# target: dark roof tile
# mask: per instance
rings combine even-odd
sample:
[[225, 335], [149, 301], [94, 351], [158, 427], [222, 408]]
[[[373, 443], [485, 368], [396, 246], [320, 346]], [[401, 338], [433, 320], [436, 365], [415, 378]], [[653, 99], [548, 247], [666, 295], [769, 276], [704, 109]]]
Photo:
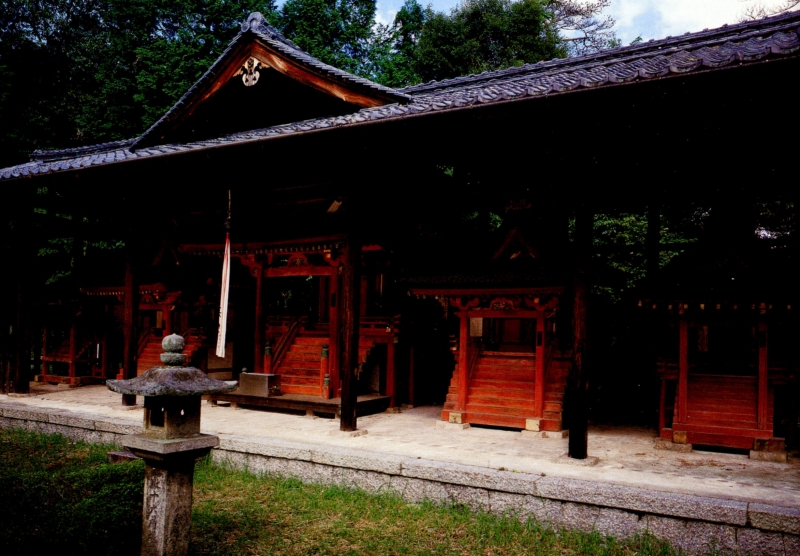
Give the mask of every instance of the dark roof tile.
[[[407, 104], [397, 103], [360, 110], [351, 114], [285, 124], [265, 129], [247, 131], [209, 140], [157, 147], [145, 147], [131, 152], [135, 139], [58, 151], [35, 151], [29, 163], [0, 171], [0, 180], [19, 177], [24, 172], [35, 174], [67, 169], [76, 160], [82, 168], [135, 158], [150, 157], [177, 151], [199, 150], [217, 146], [356, 124], [368, 121], [403, 118], [434, 111], [456, 110], [479, 103], [484, 104], [536, 97], [584, 88], [599, 88], [609, 83], [630, 83], [664, 77], [670, 74], [685, 74], [702, 68], [721, 68], [737, 60], [744, 64], [775, 56], [784, 56], [800, 52], [800, 13], [794, 12], [758, 21], [620, 48], [584, 56], [544, 62], [404, 88], [400, 92], [413, 100]], [[282, 50], [351, 82], [379, 89], [381, 86], [321, 64], [271, 29], [258, 25], [257, 33], [276, 43]], [[205, 76], [211, 75], [217, 68], [213, 66]], [[187, 101], [196, 84], [183, 99]]]

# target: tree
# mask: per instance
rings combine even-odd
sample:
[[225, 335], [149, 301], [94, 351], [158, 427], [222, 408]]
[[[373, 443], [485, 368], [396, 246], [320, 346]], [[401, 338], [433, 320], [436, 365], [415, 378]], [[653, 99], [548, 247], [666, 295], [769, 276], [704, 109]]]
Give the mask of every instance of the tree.
[[376, 0], [287, 0], [275, 19], [275, 24], [285, 36], [293, 41], [302, 49], [321, 61], [343, 70], [360, 75], [369, 74], [371, 69], [370, 58], [370, 50], [376, 6]]
[[[746, 7], [740, 17], [740, 21], [755, 20], [774, 15], [794, 10], [800, 6], [800, 0], [780, 0], [777, 4], [773, 3], [769, 6], [764, 5], [764, 3], [757, 1]], [[750, 2], [753, 0], [746, 0]]]
[[374, 67], [369, 77], [380, 83], [390, 87], [402, 87], [417, 83], [421, 80], [416, 71], [416, 66], [418, 62], [418, 42], [427, 19], [427, 11], [415, 0], [406, 0], [396, 15], [392, 24], [387, 26], [381, 25], [376, 26], [371, 48], [371, 59]]
[[496, 70], [566, 55], [566, 47], [552, 22], [548, 4], [539, 0], [467, 0], [448, 15], [427, 10], [425, 23], [419, 38], [416, 65], [417, 72], [423, 81], [431, 79], [440, 80], [468, 74]]
[[610, 0], [552, 0], [546, 3], [552, 25], [556, 28], [566, 45], [570, 55], [578, 55], [601, 50], [611, 47], [615, 38], [612, 28], [615, 23], [611, 17], [602, 13], [610, 4]]

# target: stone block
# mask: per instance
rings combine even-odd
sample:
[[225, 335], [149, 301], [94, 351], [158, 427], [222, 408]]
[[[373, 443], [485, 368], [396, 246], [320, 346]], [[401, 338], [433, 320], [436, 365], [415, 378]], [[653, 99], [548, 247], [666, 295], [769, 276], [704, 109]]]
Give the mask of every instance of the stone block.
[[54, 412], [39, 409], [33, 410], [23, 409], [16, 407], [3, 406], [2, 409], [2, 416], [10, 419], [47, 422], [49, 419], [49, 415]]
[[536, 432], [540, 431], [540, 419], [527, 418], [526, 421], [525, 431], [532, 431]]
[[330, 436], [345, 438], [354, 438], [367, 435], [369, 430], [365, 429], [359, 429], [354, 431], [350, 431], [332, 430], [327, 433]]
[[540, 476], [488, 469], [452, 463], [423, 460], [408, 459], [403, 462], [402, 472], [404, 476], [445, 483], [522, 494], [538, 494], [535, 483], [541, 478]]
[[755, 503], [750, 503], [748, 509], [748, 513], [749, 525], [756, 528], [765, 530], [774, 531], [796, 535], [800, 535], [800, 508], [768, 505]]
[[435, 423], [435, 428], [443, 430], [453, 431], [466, 430], [470, 428], [470, 424], [466, 423], [456, 423], [437, 420]]
[[256, 454], [272, 457], [281, 458], [292, 460], [311, 461], [311, 450], [308, 445], [287, 442], [275, 439], [259, 442], [246, 437], [237, 437], [229, 435], [222, 435], [220, 438], [220, 449]]
[[601, 458], [594, 456], [587, 456], [586, 458], [580, 459], [572, 458], [565, 454], [558, 458], [558, 463], [572, 465], [588, 467], [596, 466], [599, 462]]
[[392, 477], [390, 483], [401, 495], [407, 502], [420, 502], [427, 500], [438, 503], [448, 503], [451, 499], [450, 495], [444, 485], [435, 482], [417, 479]]
[[668, 542], [678, 548], [682, 548], [684, 537], [686, 530], [686, 522], [683, 520], [665, 517], [650, 515], [646, 515], [646, 529], [655, 536]]
[[575, 529], [589, 532], [595, 529], [595, 523], [598, 518], [600, 507], [566, 502], [561, 505], [561, 525], [568, 529]]
[[719, 498], [713, 498], [616, 485], [607, 483], [550, 477], [542, 477], [536, 483], [538, 491], [542, 496], [553, 499], [648, 513], [664, 516], [695, 519], [744, 526], [747, 522], [747, 503]]
[[755, 439], [753, 449], [754, 451], [763, 452], [786, 452], [785, 439], [781, 438], [772, 437], [774, 438], [762, 439]]
[[659, 450], [667, 450], [676, 452], [687, 453], [692, 452], [693, 448], [692, 444], [677, 444], [671, 441], [658, 438], [655, 442], [654, 449]]
[[49, 415], [48, 418], [49, 423], [58, 425], [62, 425], [90, 430], [95, 430], [95, 421], [89, 417], [84, 417], [68, 413], [55, 413]]
[[488, 490], [449, 484], [444, 486], [452, 502], [456, 504], [462, 504], [475, 511], [482, 510], [488, 510], [490, 507]]
[[732, 553], [737, 550], [737, 533], [736, 528], [731, 526], [697, 521], [687, 521], [685, 526], [684, 535], [681, 548], [690, 554], [707, 554], [712, 553], [715, 549], [725, 554]]
[[128, 435], [137, 434], [142, 432], [142, 425], [123, 421], [106, 421], [94, 421], [94, 429], [99, 431], [115, 433], [116, 434]]
[[488, 511], [498, 515], [509, 515], [517, 517], [523, 521], [530, 515], [527, 506], [529, 502], [527, 495], [493, 491], [488, 491]]
[[449, 414], [449, 422], [452, 423], [461, 424], [462, 422], [462, 413], [458, 412], [452, 412], [452, 410]]
[[757, 529], [747, 528], [741, 528], [737, 530], [737, 542], [739, 552], [751, 556], [784, 556], [785, 552], [785, 545], [783, 537], [780, 533], [763, 531]]
[[688, 444], [688, 435], [686, 431], [673, 431], [673, 443], [678, 444]]
[[779, 463], [787, 463], [788, 459], [787, 452], [769, 451], [759, 451], [751, 450], [749, 454], [750, 459], [757, 461], [763, 461]]
[[622, 539], [630, 538], [646, 529], [647, 524], [646, 519], [634, 513], [616, 509], [600, 507], [594, 524], [595, 530], [604, 535], [613, 536]]
[[785, 549], [785, 553], [787, 556], [796, 555], [800, 554], [800, 536], [788, 534], [783, 535]]
[[400, 475], [402, 470], [402, 463], [404, 458], [398, 458], [390, 456], [375, 457], [366, 454], [362, 451], [358, 451], [342, 449], [336, 449], [336, 447], [329, 447], [324, 450], [315, 450], [311, 451], [311, 461], [321, 464], [360, 470], [376, 471], [382, 473]]

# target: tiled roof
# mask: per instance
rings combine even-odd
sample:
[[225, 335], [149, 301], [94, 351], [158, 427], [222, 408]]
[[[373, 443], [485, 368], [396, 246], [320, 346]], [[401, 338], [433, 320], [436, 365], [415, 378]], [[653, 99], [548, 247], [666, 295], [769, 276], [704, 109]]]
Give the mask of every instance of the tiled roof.
[[250, 15], [242, 25], [241, 31], [233, 40], [217, 60], [209, 69], [162, 118], [145, 131], [142, 136], [133, 142], [133, 150], [151, 143], [150, 138], [155, 137], [177, 116], [181, 113], [184, 107], [190, 105], [227, 66], [229, 55], [252, 34], [266, 44], [295, 62], [314, 71], [325, 74], [352, 87], [385, 97], [388, 102], [408, 102], [410, 97], [395, 90], [351, 74], [319, 61], [303, 51], [274, 28], [268, 25], [262, 15], [256, 12]]
[[[507, 102], [522, 102], [578, 90], [600, 89], [607, 86], [642, 82], [664, 77], [718, 69], [733, 65], [742, 65], [800, 54], [800, 12], [791, 12], [778, 16], [719, 28], [578, 57], [556, 60], [410, 87], [396, 91], [412, 98], [408, 104], [397, 103], [365, 109], [343, 116], [326, 117], [232, 134], [214, 139], [187, 143], [144, 147], [137, 150], [117, 145], [105, 150], [93, 151], [102, 146], [38, 154], [32, 162], [0, 171], [0, 180], [162, 155], [180, 151], [199, 150], [233, 144], [262, 141], [281, 136], [355, 125], [365, 122], [395, 120], [424, 114], [455, 111], [463, 108]], [[284, 49], [308, 64], [317, 64], [332, 73], [376, 89], [380, 86], [317, 62], [270, 28], [260, 25], [253, 31], [276, 48]], [[201, 81], [218, 69], [216, 63]], [[190, 98], [197, 84], [182, 100]]]

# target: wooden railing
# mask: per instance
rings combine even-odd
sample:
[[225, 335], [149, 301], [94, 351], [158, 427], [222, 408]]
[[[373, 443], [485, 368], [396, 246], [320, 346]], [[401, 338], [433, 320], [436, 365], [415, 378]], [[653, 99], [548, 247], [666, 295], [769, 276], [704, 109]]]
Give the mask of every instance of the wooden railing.
[[147, 328], [141, 331], [138, 341], [137, 352], [137, 359], [141, 356], [146, 347], [150, 340], [152, 333], [152, 328]]
[[294, 341], [300, 330], [307, 320], [307, 317], [294, 317], [289, 325], [287, 330], [277, 342], [271, 354], [272, 360], [271, 366], [273, 371], [279, 366], [283, 358]]
[[480, 343], [478, 338], [470, 338], [468, 342], [468, 373], [471, 381], [474, 375], [476, 364], [480, 350]]

